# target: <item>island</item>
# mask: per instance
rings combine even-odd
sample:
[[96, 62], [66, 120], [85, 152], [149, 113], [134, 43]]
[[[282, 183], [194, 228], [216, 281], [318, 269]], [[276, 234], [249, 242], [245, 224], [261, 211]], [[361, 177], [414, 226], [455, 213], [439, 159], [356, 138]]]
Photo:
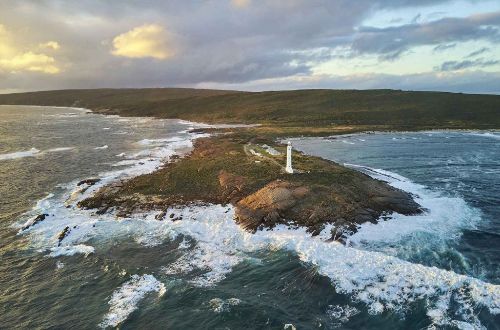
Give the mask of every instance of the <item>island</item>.
[[211, 136], [196, 139], [193, 148], [186, 154], [173, 158], [157, 171], [105, 186], [91, 197], [79, 202], [79, 207], [93, 209], [99, 214], [113, 209], [119, 217], [127, 217], [135, 212], [158, 211], [157, 221], [182, 221], [182, 216], [166, 211], [188, 205], [211, 204], [232, 205], [235, 209], [235, 221], [246, 230], [252, 232], [270, 229], [280, 224], [295, 227], [304, 227], [313, 235], [317, 235], [330, 225], [330, 239], [342, 242], [364, 222], [376, 223], [395, 212], [406, 215], [413, 215], [425, 212], [410, 194], [360, 172], [321, 158], [293, 152], [293, 174], [287, 167], [285, 138], [300, 136], [323, 136], [366, 131], [407, 131], [434, 129], [492, 129], [500, 126], [500, 96], [384, 90], [359, 91], [313, 90], [271, 92], [246, 92], [188, 89], [100, 89], [96, 90], [70, 90], [0, 95], [0, 104], [13, 104], [82, 107], [98, 113], [125, 116], [151, 116], [159, 118], [174, 118], [207, 123], [240, 123], [256, 125], [242, 128], [205, 129]]

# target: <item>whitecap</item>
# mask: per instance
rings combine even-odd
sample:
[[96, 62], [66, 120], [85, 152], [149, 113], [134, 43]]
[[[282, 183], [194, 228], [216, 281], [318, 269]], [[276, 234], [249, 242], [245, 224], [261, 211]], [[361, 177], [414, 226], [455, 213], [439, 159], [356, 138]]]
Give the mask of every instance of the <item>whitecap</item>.
[[500, 139], [500, 134], [492, 132], [486, 132], [482, 133], [468, 133], [471, 135], [481, 137], [496, 139]]
[[74, 149], [74, 147], [58, 147], [60, 148], [56, 148], [48, 149], [46, 152], [52, 153], [50, 152], [58, 152], [69, 151]]
[[108, 149], [108, 145], [104, 145], [102, 146], [93, 148], [96, 150], [101, 150]]
[[159, 281], [152, 275], [132, 275], [130, 280], [126, 282], [115, 291], [113, 293], [109, 302], [110, 308], [109, 312], [105, 315], [103, 320], [99, 325], [101, 328], [116, 327], [127, 319], [130, 314], [138, 308], [138, 304], [144, 299], [147, 294], [156, 292], [158, 297], [162, 297], [166, 291], [165, 285]]
[[31, 150], [14, 152], [12, 153], [0, 154], [0, 160], [9, 160], [22, 158], [29, 157], [33, 157], [40, 153], [40, 150], [34, 148], [29, 149]]
[[348, 322], [350, 318], [360, 313], [360, 312], [357, 308], [347, 305], [329, 305], [326, 313], [333, 323], [333, 327], [337, 328]]
[[231, 311], [231, 307], [239, 305], [241, 302], [241, 300], [237, 298], [230, 298], [225, 300], [220, 298], [214, 298], [209, 301], [209, 304], [213, 312], [218, 313], [226, 313]]
[[452, 240], [458, 238], [464, 229], [474, 229], [481, 220], [481, 212], [467, 204], [462, 198], [449, 196], [440, 191], [432, 191], [421, 185], [415, 183], [403, 176], [389, 171], [350, 164], [344, 165], [361, 171], [375, 178], [386, 182], [396, 188], [412, 193], [414, 198], [426, 211], [419, 215], [407, 216], [395, 213], [387, 219], [376, 224], [367, 222], [358, 227], [357, 232], [348, 238], [348, 243], [358, 244], [375, 241], [392, 242], [398, 241], [410, 235], [414, 236], [423, 233], [432, 234], [435, 239]]
[[94, 247], [82, 244], [78, 244], [80, 245], [72, 245], [56, 247], [51, 248], [50, 251], [51, 251], [49, 255], [51, 257], [68, 256], [72, 256], [76, 254], [83, 254], [87, 256], [95, 251]]

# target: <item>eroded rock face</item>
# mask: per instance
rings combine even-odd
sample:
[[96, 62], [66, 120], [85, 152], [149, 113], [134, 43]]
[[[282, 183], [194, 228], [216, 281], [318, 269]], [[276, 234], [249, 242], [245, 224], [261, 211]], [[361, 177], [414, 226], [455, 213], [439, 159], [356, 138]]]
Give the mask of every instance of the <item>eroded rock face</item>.
[[273, 227], [277, 224], [286, 222], [284, 217], [286, 212], [295, 206], [299, 200], [309, 193], [309, 189], [303, 186], [294, 185], [288, 182], [276, 180], [268, 184], [264, 187], [253, 194], [246, 197], [237, 203], [235, 216], [238, 223], [248, 230], [254, 231], [262, 226], [269, 227]]
[[420, 205], [413, 201], [410, 195], [393, 187], [377, 184], [373, 187], [366, 186], [370, 193], [366, 193], [362, 199], [355, 195], [351, 197], [344, 191], [345, 187], [338, 187], [318, 185], [302, 185], [285, 181], [276, 180], [254, 193], [244, 198], [235, 204], [235, 221], [245, 229], [254, 232], [260, 229], [271, 228], [279, 224], [286, 224], [306, 227], [313, 235], [317, 235], [324, 229], [326, 224], [333, 224], [336, 230], [331, 233], [333, 239], [341, 241], [346, 237], [356, 231], [358, 225], [367, 222], [376, 223], [382, 215], [394, 212], [408, 215], [422, 213]]

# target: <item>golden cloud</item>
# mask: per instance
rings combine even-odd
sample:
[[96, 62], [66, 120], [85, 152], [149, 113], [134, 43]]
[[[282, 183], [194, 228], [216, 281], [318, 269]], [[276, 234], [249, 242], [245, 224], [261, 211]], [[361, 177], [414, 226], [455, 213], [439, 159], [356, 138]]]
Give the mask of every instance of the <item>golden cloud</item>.
[[[12, 34], [2, 25], [0, 25], [0, 70], [5, 70], [13, 73], [25, 71], [38, 72], [49, 74], [56, 74], [60, 72], [60, 70], [56, 63], [56, 60], [52, 57], [42, 53], [36, 53], [32, 51], [24, 49], [24, 50], [17, 49]], [[53, 49], [57, 49], [60, 45], [56, 42], [53, 41], [45, 43], [46, 47], [50, 47]]]
[[175, 55], [175, 52], [171, 45], [171, 36], [162, 26], [155, 24], [147, 24], [135, 28], [129, 31], [119, 35], [113, 39], [113, 46], [112, 55], [134, 58], [147, 58], [147, 57], [164, 60]]
[[56, 66], [55, 59], [51, 57], [44, 54], [38, 54], [31, 52], [26, 52], [7, 59], [0, 59], [0, 67], [8, 70], [12, 72], [23, 71], [29, 71], [40, 72], [50, 74], [56, 74], [60, 72], [60, 69]]

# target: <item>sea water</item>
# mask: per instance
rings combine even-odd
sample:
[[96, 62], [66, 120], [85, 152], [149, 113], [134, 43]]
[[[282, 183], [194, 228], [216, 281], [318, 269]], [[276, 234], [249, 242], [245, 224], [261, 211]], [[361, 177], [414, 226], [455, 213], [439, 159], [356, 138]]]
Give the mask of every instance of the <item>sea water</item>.
[[[395, 216], [377, 225], [362, 225], [345, 246], [328, 240], [328, 228], [314, 239], [304, 231], [282, 227], [254, 234], [243, 231], [233, 222], [233, 207], [217, 205], [169, 209], [167, 213], [182, 214], [183, 221], [157, 221], [154, 212], [118, 219], [112, 211], [102, 215], [75, 207], [76, 203], [105, 184], [155, 170], [176, 153], [184, 154], [199, 136], [188, 131], [200, 125], [183, 121], [142, 118], [124, 118], [91, 114], [80, 109], [0, 106], [0, 257], [0, 328], [107, 328], [200, 328], [303, 329], [364, 328], [377, 329], [466, 328], [498, 328], [500, 308], [499, 269], [499, 154], [497, 133], [455, 132], [396, 133], [346, 136], [330, 139], [302, 139], [294, 141], [294, 146], [305, 152], [343, 163], [412, 193], [427, 212], [417, 217]], [[47, 213], [46, 219], [26, 230], [22, 229], [35, 215]], [[85, 178], [101, 178], [95, 186], [76, 185]], [[66, 227], [71, 228], [68, 235], [59, 245], [58, 234]]]

